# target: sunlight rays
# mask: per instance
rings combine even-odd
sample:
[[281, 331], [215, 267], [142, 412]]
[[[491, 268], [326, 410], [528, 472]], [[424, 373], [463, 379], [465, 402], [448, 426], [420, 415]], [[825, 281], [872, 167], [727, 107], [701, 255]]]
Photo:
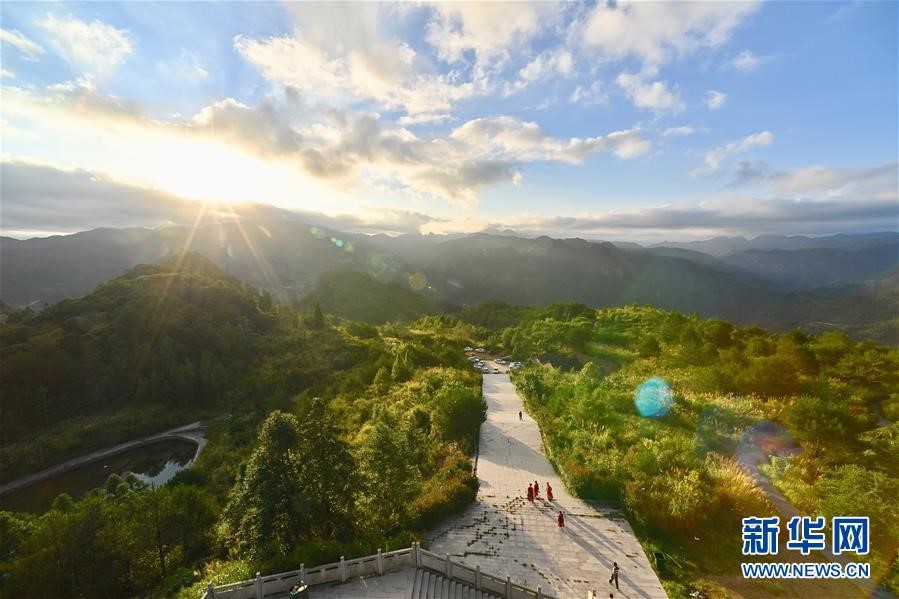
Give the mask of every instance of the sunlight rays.
[[[149, 322], [154, 326], [146, 352], [138, 360], [136, 366], [136, 372], [140, 372], [145, 365], [150, 355], [154, 351], [165, 322], [164, 310], [170, 289], [175, 280], [175, 276], [167, 276], [164, 282], [162, 289], [152, 310]], [[177, 252], [174, 272], [180, 273], [187, 258], [187, 253], [190, 249], [201, 222], [206, 213], [208, 206], [208, 202], [204, 202], [199, 205], [196, 217], [188, 233], [185, 243]]]

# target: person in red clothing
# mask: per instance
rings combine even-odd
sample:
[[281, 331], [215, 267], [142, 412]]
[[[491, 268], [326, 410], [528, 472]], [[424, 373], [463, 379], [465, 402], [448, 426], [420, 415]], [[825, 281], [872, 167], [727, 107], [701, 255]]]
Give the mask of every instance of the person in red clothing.
[[546, 492], [548, 501], [552, 502], [553, 501], [553, 497], [552, 488], [548, 481], [547, 480], [546, 487]]
[[532, 485], [529, 484], [527, 492], [527, 500], [533, 502], [534, 500], [534, 494]]
[[539, 496], [539, 485], [537, 481], [535, 479], [533, 487], [534, 489], [534, 494], [535, 498]]
[[557, 518], [557, 520], [559, 528], [564, 528], [565, 526], [565, 520], [564, 515], [562, 511], [559, 511]]

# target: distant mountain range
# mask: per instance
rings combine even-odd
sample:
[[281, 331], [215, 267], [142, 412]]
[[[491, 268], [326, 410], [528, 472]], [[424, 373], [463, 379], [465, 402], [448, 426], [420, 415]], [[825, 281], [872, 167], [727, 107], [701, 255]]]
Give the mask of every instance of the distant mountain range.
[[714, 256], [721, 256], [749, 250], [793, 250], [823, 248], [835, 248], [848, 249], [886, 242], [896, 245], [899, 233], [894, 232], [877, 232], [860, 234], [842, 234], [818, 237], [798, 236], [761, 236], [750, 238], [740, 236], [730, 237], [717, 237], [706, 240], [683, 242], [662, 242], [650, 246], [686, 249], [704, 253]]
[[412, 318], [454, 305], [459, 309], [496, 301], [517, 305], [542, 305], [559, 301], [576, 301], [596, 307], [633, 303], [647, 304], [781, 330], [798, 326], [813, 330], [836, 328], [896, 344], [899, 315], [899, 233], [803, 237], [718, 238], [702, 242], [668, 243], [649, 247], [574, 239], [524, 238], [506, 232], [447, 237], [431, 235], [373, 236], [343, 233], [298, 222], [272, 220], [202, 226], [195, 231], [187, 227], [148, 229], [99, 229], [71, 235], [27, 240], [0, 238], [0, 300], [13, 307], [35, 307], [88, 293], [97, 285], [125, 272], [136, 264], [158, 262], [185, 248], [205, 255], [225, 271], [286, 301], [319, 301], [325, 310], [370, 322]]

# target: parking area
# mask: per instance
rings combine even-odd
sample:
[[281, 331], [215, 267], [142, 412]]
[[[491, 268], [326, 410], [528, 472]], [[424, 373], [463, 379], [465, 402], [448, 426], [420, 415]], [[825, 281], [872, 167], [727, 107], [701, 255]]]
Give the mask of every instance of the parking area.
[[522, 364], [506, 357], [502, 357], [492, 354], [481, 348], [472, 349], [466, 348], [466, 354], [472, 367], [480, 371], [485, 375], [498, 374], [507, 374], [512, 370], [521, 368]]

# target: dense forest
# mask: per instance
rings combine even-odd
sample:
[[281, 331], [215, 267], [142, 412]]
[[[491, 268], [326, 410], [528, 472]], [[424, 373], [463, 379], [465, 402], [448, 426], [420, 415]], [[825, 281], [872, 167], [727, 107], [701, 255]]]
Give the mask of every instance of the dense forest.
[[[480, 391], [480, 376], [468, 369], [461, 347], [469, 340], [470, 326], [448, 333], [391, 325], [380, 327], [325, 317], [317, 306], [300, 313], [232, 279], [198, 255], [185, 255], [158, 266], [139, 267], [79, 300], [70, 300], [2, 327], [4, 434], [15, 441], [2, 446], [4, 474], [8, 479], [137, 432], [135, 427], [104, 436], [101, 431], [120, 422], [140, 421], [140, 431], [152, 431], [199, 416], [227, 415], [209, 423], [209, 442], [197, 464], [160, 489], [147, 489], [136, 480], [112, 476], [105, 486], [76, 501], [62, 494], [45, 515], [0, 512], [0, 588], [5, 596], [72, 596], [117, 597], [146, 594], [195, 596], [205, 582], [246, 577], [257, 570], [272, 571], [375, 551], [378, 547], [408, 545], [415, 534], [468, 504], [477, 492], [471, 460], [486, 407]], [[53, 422], [27, 401], [44, 379], [54, 383], [40, 388]], [[45, 440], [58, 436], [64, 440], [44, 447]]]
[[[486, 410], [479, 374], [468, 366], [462, 347], [479, 344], [527, 364], [512, 378], [542, 430], [547, 453], [569, 487], [581, 497], [620, 503], [648, 552], [661, 552], [670, 559], [660, 575], [670, 596], [684, 596], [696, 588], [714, 597], [735, 586], [741, 516], [774, 513], [769, 499], [736, 461], [746, 432], [766, 426], [782, 431], [784, 452], [774, 451], [761, 469], [801, 512], [815, 515], [862, 514], [872, 517], [872, 568], [894, 592], [899, 582], [895, 560], [899, 529], [893, 506], [899, 478], [899, 351], [834, 332], [811, 336], [798, 330], [783, 334], [647, 307], [596, 309], [571, 302], [538, 308], [494, 304], [397, 323], [434, 307], [413, 301], [405, 291], [354, 274], [322, 279], [326, 285], [346, 282], [396, 298], [399, 311], [388, 312], [380, 302], [352, 302], [341, 292], [322, 294], [295, 308], [234, 279], [200, 255], [184, 253], [156, 266], [140, 266], [80, 299], [62, 301], [36, 314], [12, 311], [0, 329], [0, 381], [2, 385], [0, 475], [6, 481], [90, 450], [198, 419], [208, 421], [209, 441], [198, 462], [161, 488], [148, 488], [133, 477], [114, 477], [79, 500], [61, 494], [45, 514], [0, 512], [0, 594], [12, 597], [175, 595], [194, 599], [209, 581], [219, 584], [271, 572], [399, 547], [470, 503], [478, 490], [471, 459]], [[664, 379], [674, 398], [670, 412], [654, 418], [641, 416], [634, 403], [635, 390], [649, 379]], [[332, 313], [351, 308], [354, 321]]]

